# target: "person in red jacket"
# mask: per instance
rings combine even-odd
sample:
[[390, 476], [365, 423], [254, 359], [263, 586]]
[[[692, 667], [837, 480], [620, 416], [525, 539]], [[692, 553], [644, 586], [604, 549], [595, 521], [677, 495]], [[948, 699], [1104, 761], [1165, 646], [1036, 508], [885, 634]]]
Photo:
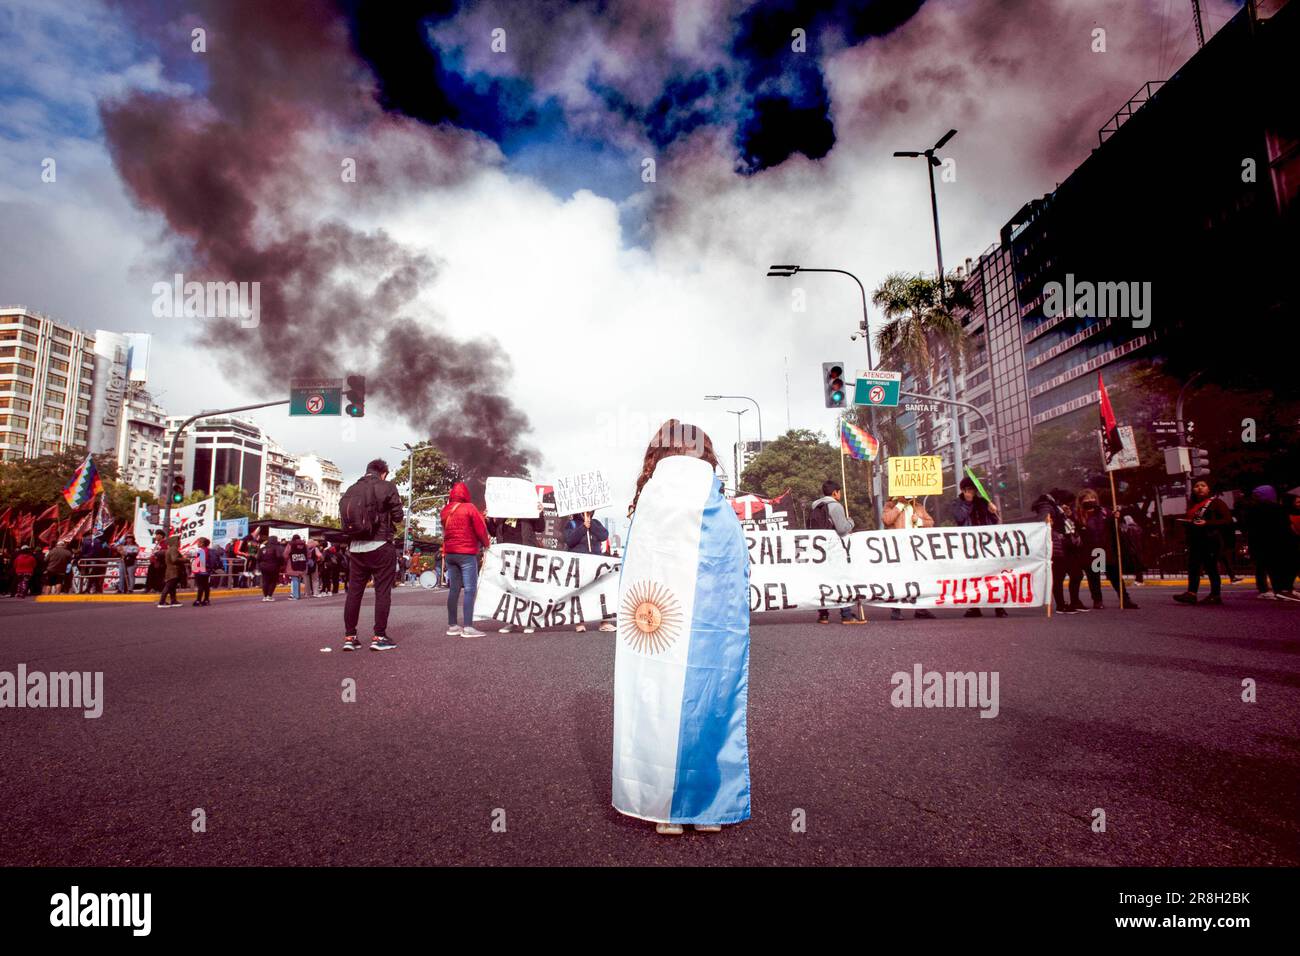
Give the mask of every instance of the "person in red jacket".
[[[448, 583], [448, 636], [481, 637], [483, 633], [473, 627], [473, 608], [477, 591], [478, 557], [480, 549], [488, 547], [490, 542], [486, 523], [481, 513], [472, 503], [467, 486], [460, 481], [452, 486], [448, 503], [441, 512]], [[463, 590], [463, 626], [457, 624], [457, 602]]]
[[14, 560], [13, 567], [16, 579], [15, 597], [22, 599], [28, 595], [31, 580], [36, 568], [36, 559], [29, 546], [23, 546]]

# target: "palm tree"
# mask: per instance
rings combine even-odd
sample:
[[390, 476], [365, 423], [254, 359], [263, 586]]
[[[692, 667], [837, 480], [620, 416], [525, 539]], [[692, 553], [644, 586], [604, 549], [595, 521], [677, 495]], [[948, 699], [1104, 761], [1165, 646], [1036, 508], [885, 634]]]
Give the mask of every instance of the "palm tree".
[[971, 297], [963, 288], [961, 278], [950, 274], [946, 279], [942, 296], [938, 281], [927, 276], [893, 273], [886, 277], [873, 294], [872, 300], [888, 321], [876, 334], [876, 346], [885, 367], [905, 369], [915, 378], [933, 386], [935, 369], [941, 356], [947, 357], [954, 373], [961, 370], [967, 349], [967, 335], [960, 321], [953, 316], [952, 309], [971, 306]]

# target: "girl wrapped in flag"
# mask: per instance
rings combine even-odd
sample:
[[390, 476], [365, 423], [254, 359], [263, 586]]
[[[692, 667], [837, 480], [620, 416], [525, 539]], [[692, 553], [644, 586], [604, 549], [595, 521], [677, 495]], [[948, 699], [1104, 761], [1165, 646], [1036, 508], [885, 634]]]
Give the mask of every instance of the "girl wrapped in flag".
[[663, 425], [647, 449], [631, 510], [633, 518], [621, 567], [614, 695], [613, 806], [623, 814], [655, 822], [659, 833], [681, 834], [685, 823], [710, 832], [750, 817], [748, 753], [746, 725], [749, 637], [749, 558], [743, 531], [713, 472], [718, 460], [704, 431], [673, 419]]

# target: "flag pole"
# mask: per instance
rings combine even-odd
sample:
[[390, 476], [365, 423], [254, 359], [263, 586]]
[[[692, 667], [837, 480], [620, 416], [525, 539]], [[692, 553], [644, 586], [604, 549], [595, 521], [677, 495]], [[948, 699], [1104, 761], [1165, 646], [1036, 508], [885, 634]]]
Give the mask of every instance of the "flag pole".
[[[1048, 527], [1049, 541], [1049, 555], [1051, 550], [1051, 535], [1053, 523], [1050, 509], [1045, 515], [1045, 521]], [[1053, 596], [1050, 592], [1050, 583], [1049, 588], [1048, 599], [1046, 603], [1046, 616], [1049, 621], [1052, 616], [1052, 606]], [[1048, 572], [1049, 578], [1053, 577], [1054, 573], [1051, 568], [1051, 559], [1049, 558]]]
[[1128, 603], [1124, 582], [1122, 556], [1122, 547], [1120, 529], [1120, 518], [1114, 478], [1114, 471], [1108, 471], [1112, 496], [1112, 514], [1114, 525], [1118, 571], [1118, 587], [1120, 610], [1128, 609]]
[[[844, 420], [842, 416], [837, 416], [837, 436], [840, 453], [841, 475], [841, 484], [844, 510], [846, 519], [850, 517], [845, 464], [844, 443]], [[855, 609], [858, 620], [865, 620], [865, 609], [860, 595], [855, 598]]]
[[843, 427], [843, 419], [838, 419], [837, 435], [840, 453], [841, 475], [841, 486], [843, 490], [843, 505], [846, 518], [850, 517], [846, 476], [844, 448]]

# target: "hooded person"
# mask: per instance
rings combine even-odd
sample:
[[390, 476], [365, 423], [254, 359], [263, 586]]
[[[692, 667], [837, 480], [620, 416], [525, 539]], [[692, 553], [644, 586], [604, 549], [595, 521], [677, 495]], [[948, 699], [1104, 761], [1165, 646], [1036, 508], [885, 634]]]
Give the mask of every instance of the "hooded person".
[[1260, 485], [1252, 490], [1251, 497], [1243, 510], [1242, 523], [1244, 527], [1250, 556], [1254, 564], [1258, 595], [1260, 599], [1293, 601], [1300, 600], [1291, 588], [1291, 575], [1287, 566], [1291, 532], [1289, 520], [1285, 510], [1278, 502], [1276, 490], [1270, 485]]
[[[882, 526], [887, 529], [901, 529], [932, 528], [935, 523], [933, 517], [929, 514], [921, 500], [912, 496], [891, 496], [887, 501], [881, 516]], [[932, 619], [936, 616], [926, 608], [914, 610], [914, 617], [920, 619]], [[894, 607], [891, 611], [891, 620], [899, 620], [903, 617], [901, 610]]]
[[[440, 514], [444, 538], [443, 546], [447, 565], [448, 589], [448, 636], [481, 637], [484, 633], [473, 627], [473, 612], [476, 595], [480, 548], [490, 547], [490, 539], [483, 515], [472, 502], [468, 487], [462, 482], [456, 482], [450, 490], [448, 503]], [[457, 622], [457, 605], [463, 594], [463, 625]]]
[[[973, 480], [968, 476], [963, 476], [959, 484], [959, 494], [952, 507], [953, 518], [956, 525], [960, 527], [974, 527], [992, 525], [1000, 523], [997, 506], [982, 495]], [[965, 617], [982, 617], [982, 611], [978, 607], [965, 611]], [[995, 617], [1008, 617], [1007, 611], [1000, 607], [995, 609]]]
[[659, 834], [681, 835], [685, 823], [709, 832], [750, 817], [750, 787], [746, 725], [749, 646], [749, 557], [744, 532], [714, 473], [718, 460], [704, 431], [673, 419], [663, 424], [647, 449], [631, 511], [633, 516], [620, 570], [614, 688], [612, 803], [620, 813], [656, 823]]

